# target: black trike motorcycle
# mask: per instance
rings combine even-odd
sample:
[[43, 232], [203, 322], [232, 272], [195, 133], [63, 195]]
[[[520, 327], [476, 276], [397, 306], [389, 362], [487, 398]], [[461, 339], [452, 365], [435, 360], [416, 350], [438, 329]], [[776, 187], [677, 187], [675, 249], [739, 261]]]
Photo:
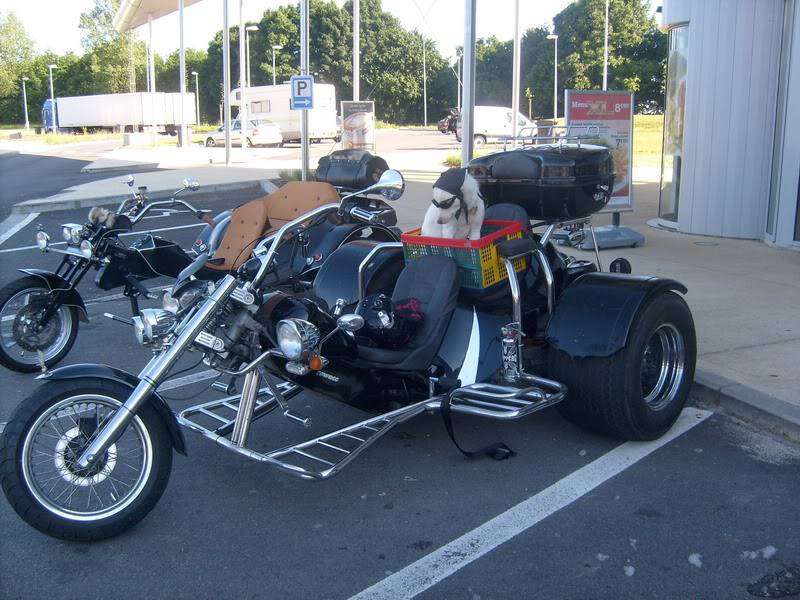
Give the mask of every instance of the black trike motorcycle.
[[[441, 240], [407, 232], [402, 243], [363, 241], [337, 248], [321, 267], [308, 294], [288, 294], [263, 287], [281, 245], [304, 232], [304, 223], [339, 210], [339, 204], [323, 205], [287, 223], [255, 246], [250, 259], [211, 288], [202, 282], [194, 293], [175, 291], [177, 306], [166, 305], [157, 317], [166, 325], [146, 340], [156, 354], [137, 376], [106, 365], [72, 365], [42, 375], [43, 384], [20, 404], [3, 432], [0, 471], [4, 492], [18, 515], [35, 528], [58, 538], [93, 540], [120, 534], [140, 520], [155, 506], [170, 477], [173, 452], [187, 453], [181, 427], [197, 432], [224, 448], [306, 480], [324, 480], [337, 473], [398, 424], [425, 412], [464, 413], [491, 419], [518, 419], [554, 405], [568, 418], [590, 429], [628, 440], [654, 439], [669, 429], [684, 406], [693, 377], [696, 353], [692, 314], [681, 296], [687, 289], [671, 279], [602, 272], [598, 263], [570, 258], [557, 251], [552, 238], [557, 226], [583, 222], [608, 202], [614, 176], [611, 153], [600, 147], [561, 144], [497, 153], [471, 162], [470, 171], [478, 180], [487, 203], [484, 235], [478, 240]], [[291, 401], [303, 390], [311, 390], [373, 412], [366, 419], [288, 446], [265, 449], [252, 433], [253, 423], [272, 413], [309, 427], [311, 418], [298, 412]], [[200, 352], [208, 366], [243, 381], [240, 397], [206, 401], [174, 414], [156, 390], [185, 351]], [[396, 173], [388, 171], [370, 191], [394, 195]], [[388, 281], [383, 275], [400, 263], [401, 271]]]
[[[11, 282], [0, 290], [0, 364], [19, 372], [33, 372], [54, 366], [68, 354], [76, 339], [80, 321], [88, 321], [87, 306], [76, 287], [92, 269], [96, 269], [95, 285], [102, 290], [122, 289], [123, 296], [129, 299], [133, 315], [139, 315], [139, 299], [155, 297], [143, 282], [160, 277], [182, 280], [190, 278], [215, 281], [244, 262], [258, 239], [288, 220], [318, 205], [347, 198], [338, 214], [317, 221], [289, 248], [280, 253], [268, 278], [269, 284], [308, 287], [321, 264], [340, 245], [363, 239], [393, 241], [399, 239], [392, 227], [396, 222], [394, 211], [385, 203], [360, 197], [351, 193], [389, 167], [382, 158], [362, 152], [346, 158], [337, 153], [320, 161], [322, 182], [290, 182], [270, 194], [212, 217], [177, 197], [185, 191], [199, 189], [197, 181], [189, 178], [168, 200], [148, 202], [146, 186], [134, 190], [133, 177], [126, 178], [132, 194], [113, 212], [97, 207], [91, 210], [87, 224], [68, 223], [61, 226], [66, 248], [55, 247], [45, 231], [37, 231], [36, 242], [41, 251], [62, 254], [62, 259], [56, 270], [20, 269], [25, 276]], [[128, 245], [119, 236], [129, 232], [154, 208], [176, 208], [183, 207], [207, 224], [188, 253], [174, 242], [147, 232]], [[115, 320], [131, 323], [126, 317], [105, 314]]]

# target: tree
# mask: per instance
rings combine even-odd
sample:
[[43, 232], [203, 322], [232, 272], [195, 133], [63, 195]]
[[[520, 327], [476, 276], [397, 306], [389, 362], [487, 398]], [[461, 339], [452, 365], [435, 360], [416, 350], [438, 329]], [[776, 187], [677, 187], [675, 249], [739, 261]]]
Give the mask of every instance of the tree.
[[23, 116], [21, 84], [21, 76], [28, 76], [26, 67], [30, 64], [34, 49], [32, 42], [26, 33], [24, 27], [14, 13], [10, 12], [5, 15], [0, 12], [0, 69], [0, 112], [3, 116], [3, 120], [9, 122], [23, 122]]

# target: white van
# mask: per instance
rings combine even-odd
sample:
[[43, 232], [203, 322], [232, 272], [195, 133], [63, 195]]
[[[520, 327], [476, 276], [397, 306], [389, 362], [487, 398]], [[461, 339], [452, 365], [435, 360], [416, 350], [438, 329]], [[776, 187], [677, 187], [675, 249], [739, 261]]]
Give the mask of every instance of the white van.
[[[284, 142], [300, 140], [301, 135], [300, 131], [301, 111], [290, 109], [291, 84], [287, 83], [273, 86], [256, 86], [247, 88], [248, 117], [254, 119], [266, 119], [280, 127]], [[309, 138], [313, 143], [324, 139], [338, 139], [335, 85], [315, 83], [313, 88], [314, 100], [314, 108], [309, 111]], [[232, 90], [231, 105], [240, 106], [240, 89]]]
[[[501, 141], [505, 138], [510, 138], [513, 134], [512, 128], [513, 124], [513, 113], [511, 108], [491, 106], [474, 106], [474, 148], [483, 148], [487, 143]], [[518, 135], [522, 128], [536, 127], [534, 123], [518, 112]], [[462, 125], [460, 117], [455, 131], [457, 140], [461, 142]]]

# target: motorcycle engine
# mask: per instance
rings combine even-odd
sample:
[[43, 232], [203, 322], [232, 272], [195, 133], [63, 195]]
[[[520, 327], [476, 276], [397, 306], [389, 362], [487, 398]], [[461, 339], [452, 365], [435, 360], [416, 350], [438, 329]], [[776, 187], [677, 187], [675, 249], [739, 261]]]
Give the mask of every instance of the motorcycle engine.
[[237, 369], [241, 363], [253, 360], [261, 351], [260, 337], [266, 333], [266, 323], [262, 316], [261, 303], [252, 293], [243, 294], [236, 290], [196, 338], [195, 342], [206, 349], [204, 363], [214, 368]]

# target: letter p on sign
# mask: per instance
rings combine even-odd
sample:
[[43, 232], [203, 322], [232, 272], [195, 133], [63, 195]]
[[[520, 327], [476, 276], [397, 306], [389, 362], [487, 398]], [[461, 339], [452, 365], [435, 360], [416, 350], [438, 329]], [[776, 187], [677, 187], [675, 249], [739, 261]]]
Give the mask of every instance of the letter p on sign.
[[313, 109], [313, 77], [308, 75], [298, 75], [290, 77], [291, 91], [291, 108], [294, 110]]

